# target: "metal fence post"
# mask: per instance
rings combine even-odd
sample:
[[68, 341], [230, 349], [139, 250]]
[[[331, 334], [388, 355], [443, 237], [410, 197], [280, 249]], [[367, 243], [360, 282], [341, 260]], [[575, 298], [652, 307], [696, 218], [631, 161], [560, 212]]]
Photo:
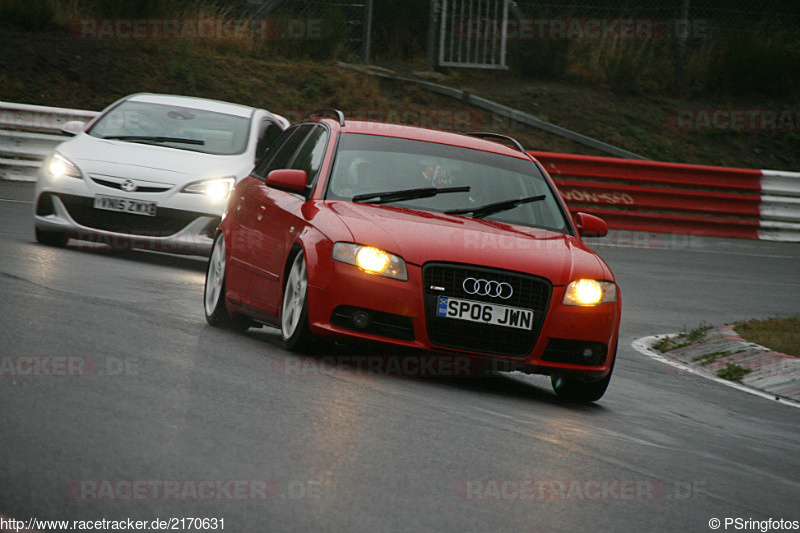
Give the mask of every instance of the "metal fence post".
[[682, 0], [680, 15], [680, 19], [678, 23], [678, 29], [676, 37], [677, 37], [679, 45], [679, 52], [682, 59], [686, 55], [687, 42], [689, 31], [689, 22], [688, 17], [690, 0]]
[[364, 38], [363, 62], [368, 65], [370, 61], [371, 33], [373, 9], [373, 0], [366, 0], [364, 8], [365, 8]]

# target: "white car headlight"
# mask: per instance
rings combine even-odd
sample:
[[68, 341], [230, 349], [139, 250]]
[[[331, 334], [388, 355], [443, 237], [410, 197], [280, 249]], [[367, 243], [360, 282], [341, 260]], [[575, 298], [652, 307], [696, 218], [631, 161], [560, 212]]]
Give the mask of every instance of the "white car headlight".
[[339, 242], [334, 245], [333, 254], [334, 260], [353, 265], [368, 273], [379, 275], [403, 281], [408, 280], [406, 266], [404, 261], [401, 257], [371, 246]]
[[570, 282], [567, 288], [563, 300], [563, 305], [582, 306], [593, 306], [602, 303], [615, 302], [617, 299], [616, 285], [612, 282], [587, 279], [581, 279]]
[[58, 152], [53, 152], [46, 160], [44, 163], [44, 169], [46, 173], [55, 178], [68, 177], [77, 178], [81, 178], [81, 173], [77, 166], [64, 156]]
[[235, 177], [231, 177], [207, 179], [191, 183], [185, 186], [181, 191], [187, 193], [204, 194], [213, 200], [213, 202], [218, 203], [227, 200], [228, 196], [232, 190], [235, 183]]

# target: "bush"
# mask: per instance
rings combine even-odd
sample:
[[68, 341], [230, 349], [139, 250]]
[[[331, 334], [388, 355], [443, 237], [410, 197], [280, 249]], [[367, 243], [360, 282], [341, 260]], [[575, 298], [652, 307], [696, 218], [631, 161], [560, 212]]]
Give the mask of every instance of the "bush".
[[4, 20], [23, 30], [31, 31], [42, 29], [52, 23], [54, 16], [53, 10], [48, 0], [2, 0], [0, 3], [0, 19]]
[[569, 66], [568, 61], [571, 41], [565, 40], [518, 40], [509, 42], [507, 50], [508, 66], [515, 71], [529, 77], [545, 79], [558, 79], [563, 78]]
[[726, 35], [715, 37], [689, 47], [685, 54], [681, 54], [675, 40], [590, 39], [584, 40], [535, 40], [510, 42], [508, 60], [510, 66], [515, 72], [535, 79], [548, 80], [568, 79], [593, 84], [604, 84], [616, 92], [637, 93], [653, 91], [683, 94], [706, 94], [730, 96], [747, 96], [768, 94], [772, 96], [787, 96], [795, 94], [800, 83], [800, 37], [759, 29], [736, 36]]
[[737, 95], [769, 94], [774, 95], [786, 94], [786, 90], [797, 85], [800, 80], [800, 43], [795, 36], [764, 30], [757, 31], [725, 36], [706, 44], [707, 49], [698, 53], [700, 61], [695, 61], [693, 75], [704, 81], [700, 85], [704, 92], [723, 93]]

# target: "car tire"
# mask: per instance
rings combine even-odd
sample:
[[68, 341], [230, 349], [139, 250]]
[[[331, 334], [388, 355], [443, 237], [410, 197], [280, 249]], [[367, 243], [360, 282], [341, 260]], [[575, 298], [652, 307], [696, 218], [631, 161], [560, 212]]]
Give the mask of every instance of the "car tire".
[[47, 231], [39, 228], [35, 228], [35, 236], [38, 243], [50, 246], [63, 247], [67, 245], [68, 238], [66, 233], [57, 231]]
[[307, 351], [311, 348], [314, 339], [308, 324], [307, 272], [303, 250], [301, 250], [294, 257], [286, 279], [281, 316], [281, 336], [285, 348], [297, 352]]
[[231, 329], [240, 332], [244, 332], [254, 324], [250, 319], [238, 314], [231, 314], [227, 309], [225, 302], [225, 288], [227, 259], [226, 254], [224, 233], [219, 233], [215, 238], [207, 269], [204, 290], [204, 306], [206, 321], [212, 326]]
[[590, 403], [598, 401], [605, 393], [610, 382], [613, 371], [616, 358], [616, 348], [615, 351], [615, 359], [606, 377], [598, 381], [588, 382], [579, 379], [567, 377], [560, 375], [551, 375], [551, 381], [552, 387], [559, 398], [565, 401], [575, 403]]

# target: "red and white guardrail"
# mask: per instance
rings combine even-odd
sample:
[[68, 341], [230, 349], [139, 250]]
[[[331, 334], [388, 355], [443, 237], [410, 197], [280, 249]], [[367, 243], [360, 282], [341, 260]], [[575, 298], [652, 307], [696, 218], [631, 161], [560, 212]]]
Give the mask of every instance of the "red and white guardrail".
[[603, 218], [611, 228], [619, 229], [800, 242], [800, 173], [792, 172], [742, 169], [531, 151], [553, 177], [571, 211], [587, 212]]
[[[603, 218], [611, 228], [620, 229], [800, 242], [800, 173], [778, 171], [754, 170], [541, 152], [531, 152], [544, 166], [554, 179], [571, 210], [591, 213]], [[90, 121], [98, 112], [0, 102], [0, 179], [35, 181], [36, 171], [47, 154], [66, 138], [59, 129], [69, 120]]]

